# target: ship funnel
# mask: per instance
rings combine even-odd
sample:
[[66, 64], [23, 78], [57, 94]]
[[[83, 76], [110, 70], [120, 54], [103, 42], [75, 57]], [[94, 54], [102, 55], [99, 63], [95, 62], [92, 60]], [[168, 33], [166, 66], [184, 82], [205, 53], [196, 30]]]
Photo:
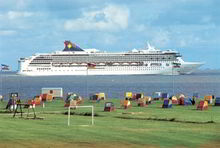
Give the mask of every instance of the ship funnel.
[[63, 51], [83, 51], [83, 49], [82, 49], [78, 46], [70, 41], [66, 41], [64, 42], [65, 48], [64, 47]]

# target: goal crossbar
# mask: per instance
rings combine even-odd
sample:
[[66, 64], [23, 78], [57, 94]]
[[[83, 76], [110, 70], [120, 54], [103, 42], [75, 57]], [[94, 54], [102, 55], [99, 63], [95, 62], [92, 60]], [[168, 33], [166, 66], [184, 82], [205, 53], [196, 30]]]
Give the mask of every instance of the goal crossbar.
[[69, 106], [68, 109], [68, 127], [70, 124], [70, 109], [73, 108], [77, 109], [78, 108], [92, 108], [92, 125], [94, 125], [94, 107], [92, 106]]

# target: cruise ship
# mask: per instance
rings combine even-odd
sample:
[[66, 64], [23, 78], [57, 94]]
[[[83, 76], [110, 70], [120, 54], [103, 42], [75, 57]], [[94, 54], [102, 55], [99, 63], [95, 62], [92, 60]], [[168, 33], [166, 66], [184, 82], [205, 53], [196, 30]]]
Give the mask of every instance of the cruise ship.
[[196, 62], [187, 62], [183, 61], [182, 57], [178, 51], [172, 50], [163, 50], [157, 49], [149, 44], [146, 48], [138, 50], [134, 49], [130, 51], [125, 52], [115, 53], [102, 52], [96, 49], [82, 49], [75, 44], [68, 41], [64, 41], [65, 48], [61, 51], [57, 51], [50, 53], [35, 54], [35, 55], [25, 58], [20, 58], [18, 62], [18, 74], [22, 75], [35, 76], [67, 75], [148, 75], [148, 74], [152, 75], [156, 74], [163, 75], [171, 75], [190, 74], [202, 65], [204, 63]]

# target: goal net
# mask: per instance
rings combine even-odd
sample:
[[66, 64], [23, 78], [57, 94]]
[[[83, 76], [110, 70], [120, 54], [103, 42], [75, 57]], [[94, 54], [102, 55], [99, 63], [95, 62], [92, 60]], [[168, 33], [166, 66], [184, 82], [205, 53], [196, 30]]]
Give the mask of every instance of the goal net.
[[91, 118], [91, 124], [94, 125], [94, 107], [92, 106], [69, 106], [68, 109], [68, 127], [70, 124], [70, 112], [71, 108], [77, 109], [78, 108], [91, 108], [92, 113]]

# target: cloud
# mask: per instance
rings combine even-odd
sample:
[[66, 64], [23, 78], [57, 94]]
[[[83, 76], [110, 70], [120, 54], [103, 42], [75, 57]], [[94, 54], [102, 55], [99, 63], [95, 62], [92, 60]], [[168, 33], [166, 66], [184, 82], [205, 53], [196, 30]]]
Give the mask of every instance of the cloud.
[[180, 38], [177, 37], [176, 44], [180, 47], [190, 47], [199, 46], [205, 43], [206, 41], [197, 36], [193, 34], [188, 34], [190, 35], [186, 35]]
[[26, 8], [31, 1], [32, 0], [16, 0], [15, 3], [16, 8], [18, 9], [22, 9]]
[[212, 21], [212, 17], [207, 15], [205, 16], [203, 16], [201, 20], [202, 23], [210, 23]]
[[161, 30], [163, 29], [160, 30], [153, 33], [152, 40], [153, 44], [161, 46], [167, 46], [169, 44], [170, 40], [170, 32], [165, 30]]
[[[24, 11], [12, 11], [10, 10], [3, 13], [0, 12], [0, 30], [15, 30], [18, 32], [22, 30], [19, 29], [26, 30], [27, 30], [31, 28], [35, 27], [35, 29], [45, 23], [44, 19], [41, 14], [40, 12]], [[17, 28], [19, 30], [16, 30]]]
[[142, 24], [134, 24], [133, 27], [134, 25], [133, 29], [134, 27], [134, 31], [141, 32], [148, 30], [147, 29], [146, 25]]
[[14, 11], [13, 11], [9, 11], [7, 14], [8, 18], [11, 19], [16, 19], [20, 18], [29, 17], [33, 15], [33, 13], [29, 12]]
[[105, 44], [112, 45], [114, 45], [116, 42], [117, 44], [117, 42], [119, 39], [120, 38], [114, 35], [108, 34], [106, 34], [105, 36], [104, 34], [104, 39], [103, 39]]
[[[34, 0], [0, 0], [1, 6], [0, 4], [0, 8], [3, 8], [0, 10], [8, 10], [10, 8], [12, 10], [20, 10], [27, 9], [33, 1]], [[39, 1], [41, 0], [37, 0]]]
[[16, 31], [12, 30], [0, 30], [0, 35], [5, 36], [12, 35], [16, 34]]
[[71, 20], [67, 20], [64, 24], [64, 28], [65, 30], [76, 31], [87, 31], [91, 30], [106, 31], [117, 31], [122, 29], [123, 30], [127, 28], [128, 26], [129, 13], [129, 9], [128, 8], [124, 6], [114, 5], [108, 5], [103, 9], [95, 11], [85, 12], [84, 11], [81, 18], [79, 18]]

